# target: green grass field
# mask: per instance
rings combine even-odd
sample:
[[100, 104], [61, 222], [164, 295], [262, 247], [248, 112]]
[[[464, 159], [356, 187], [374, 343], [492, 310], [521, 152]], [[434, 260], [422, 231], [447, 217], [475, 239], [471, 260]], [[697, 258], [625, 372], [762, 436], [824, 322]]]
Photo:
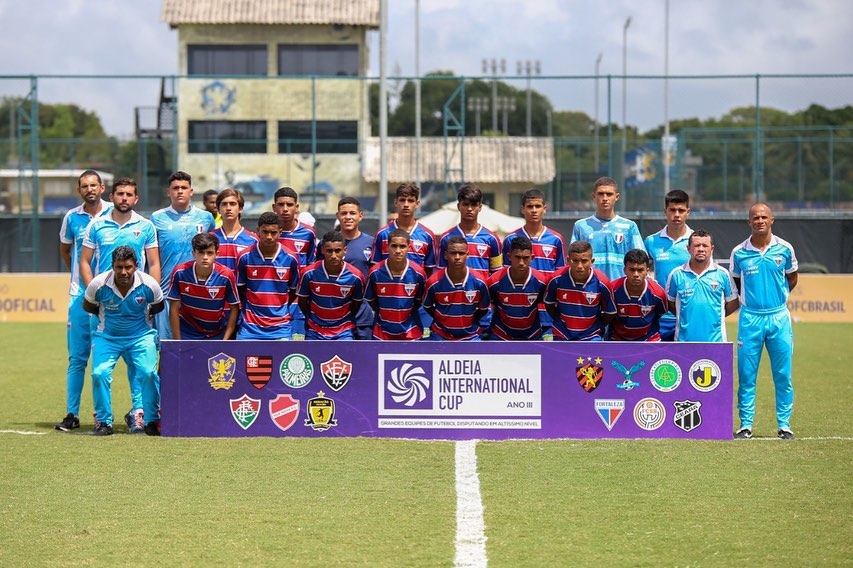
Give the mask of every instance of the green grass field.
[[[452, 566], [456, 525], [454, 443], [359, 439], [175, 439], [125, 435], [122, 424], [111, 438], [93, 438], [85, 411], [80, 434], [54, 432], [52, 425], [64, 416], [65, 337], [62, 324], [0, 324], [0, 390], [0, 566], [153, 565]], [[723, 442], [644, 440], [480, 442], [477, 447], [489, 566], [601, 565], [630, 566], [853, 565], [853, 421], [850, 417], [853, 325], [796, 324], [794, 427], [798, 440], [776, 441], [772, 383], [765, 364], [759, 382], [755, 440]], [[116, 415], [122, 416], [128, 399], [127, 382], [119, 372], [113, 386]], [[92, 409], [88, 376], [82, 407]]]

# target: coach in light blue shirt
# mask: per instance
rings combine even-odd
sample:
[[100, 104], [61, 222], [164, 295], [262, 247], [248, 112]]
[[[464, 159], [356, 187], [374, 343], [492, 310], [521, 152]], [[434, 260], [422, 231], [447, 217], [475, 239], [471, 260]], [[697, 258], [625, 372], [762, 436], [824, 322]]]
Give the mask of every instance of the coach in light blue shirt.
[[697, 342], [727, 342], [725, 323], [725, 317], [737, 310], [739, 304], [736, 290], [731, 276], [727, 270], [713, 262], [713, 236], [708, 232], [701, 229], [692, 233], [688, 240], [689, 261], [671, 272], [666, 285], [666, 289], [670, 310], [676, 314], [675, 340]]

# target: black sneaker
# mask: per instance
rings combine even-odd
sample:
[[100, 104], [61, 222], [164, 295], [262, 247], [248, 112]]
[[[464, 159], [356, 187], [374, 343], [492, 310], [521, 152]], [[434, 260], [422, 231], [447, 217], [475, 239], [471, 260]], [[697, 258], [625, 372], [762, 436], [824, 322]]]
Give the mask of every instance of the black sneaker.
[[113, 434], [114, 430], [111, 424], [103, 423], [98, 423], [93, 431], [93, 435], [98, 436], [108, 436]]
[[737, 439], [752, 439], [753, 435], [752, 429], [748, 428], [741, 428], [735, 433], [734, 438]]
[[144, 425], [144, 431], [146, 435], [151, 436], [161, 436], [160, 429], [160, 424], [159, 420], [156, 420]]
[[790, 440], [795, 438], [793, 433], [788, 427], [779, 429], [777, 434], [780, 439], [786, 440]]
[[55, 429], [66, 432], [70, 432], [71, 430], [80, 428], [79, 418], [71, 413], [69, 413], [61, 422], [55, 425]]

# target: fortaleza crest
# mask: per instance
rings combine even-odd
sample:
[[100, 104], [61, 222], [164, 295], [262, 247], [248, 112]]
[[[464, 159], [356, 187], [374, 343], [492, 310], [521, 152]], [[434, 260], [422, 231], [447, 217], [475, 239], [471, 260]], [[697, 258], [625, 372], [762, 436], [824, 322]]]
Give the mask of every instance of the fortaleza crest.
[[238, 399], [230, 399], [230, 407], [232, 415], [237, 423], [243, 430], [247, 430], [256, 420], [260, 411], [261, 400], [257, 399], [253, 399], [245, 394]]
[[269, 401], [269, 410], [271, 419], [278, 428], [283, 431], [288, 430], [298, 419], [300, 408], [299, 400], [295, 399], [289, 394], [280, 394], [274, 399]]
[[599, 356], [593, 360], [591, 357], [577, 357], [576, 377], [581, 387], [587, 392], [593, 392], [599, 385], [603, 377], [604, 368], [601, 366], [602, 360]]
[[614, 425], [624, 412], [625, 404], [625, 400], [607, 399], [596, 399], [594, 403], [595, 409], [597, 413], [609, 431], [612, 431]]
[[280, 376], [285, 385], [294, 388], [301, 388], [308, 384], [313, 377], [314, 368], [312, 363], [309, 358], [301, 354], [295, 353], [286, 357], [282, 362], [280, 366]]
[[222, 389], [227, 390], [233, 387], [235, 381], [236, 359], [220, 352], [220, 353], [208, 359], [209, 384], [214, 390], [218, 390]]
[[308, 400], [307, 411], [308, 419], [305, 420], [305, 425], [310, 427], [316, 431], [324, 431], [332, 427], [338, 425], [334, 417], [335, 413], [335, 404], [333, 400], [326, 397], [324, 392], [320, 391], [317, 396]]
[[332, 359], [322, 363], [320, 369], [324, 380], [329, 387], [336, 392], [340, 391], [348, 382], [352, 373], [352, 364], [342, 359], [336, 354]]
[[245, 361], [245, 368], [247, 377], [250, 383], [257, 389], [263, 389], [269, 381], [272, 373], [273, 356], [246, 356]]
[[674, 418], [674, 424], [683, 431], [689, 432], [699, 427], [702, 422], [701, 416], [699, 410], [701, 406], [701, 402], [697, 402], [686, 400], [684, 401], [676, 401], [673, 403], [676, 411]]

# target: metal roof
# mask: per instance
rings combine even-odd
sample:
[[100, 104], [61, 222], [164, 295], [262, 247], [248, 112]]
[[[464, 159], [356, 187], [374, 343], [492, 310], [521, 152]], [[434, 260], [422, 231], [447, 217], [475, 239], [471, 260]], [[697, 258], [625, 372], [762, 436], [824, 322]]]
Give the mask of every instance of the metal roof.
[[269, 25], [304, 24], [343, 25], [364, 26], [370, 28], [378, 28], [380, 21], [380, 9], [379, 0], [162, 0], [161, 19], [173, 27], [184, 24], [265, 24]]

